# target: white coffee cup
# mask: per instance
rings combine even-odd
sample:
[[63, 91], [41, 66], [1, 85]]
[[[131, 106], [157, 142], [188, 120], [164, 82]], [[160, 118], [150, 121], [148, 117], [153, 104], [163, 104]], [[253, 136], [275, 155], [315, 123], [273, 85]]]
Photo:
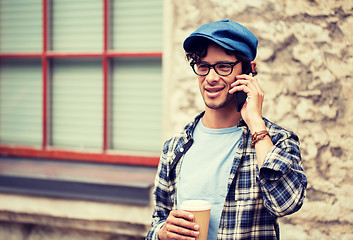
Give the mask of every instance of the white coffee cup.
[[183, 210], [190, 212], [194, 215], [194, 222], [198, 224], [200, 228], [199, 231], [200, 233], [196, 240], [207, 240], [208, 231], [209, 223], [210, 216], [211, 206], [210, 202], [203, 200], [187, 200], [181, 203], [180, 209]]

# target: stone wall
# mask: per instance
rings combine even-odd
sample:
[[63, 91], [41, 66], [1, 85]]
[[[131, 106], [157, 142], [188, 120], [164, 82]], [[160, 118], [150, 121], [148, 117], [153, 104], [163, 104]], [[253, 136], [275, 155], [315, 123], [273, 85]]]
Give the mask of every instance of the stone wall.
[[33, 195], [23, 195], [7, 193], [0, 193], [0, 240], [94, 240], [143, 240], [150, 227], [153, 208], [151, 205], [144, 205], [126, 204], [114, 202], [94, 201], [64, 198], [57, 198]]
[[196, 79], [184, 56], [182, 45], [183, 40], [200, 25], [225, 18], [237, 21], [250, 29], [259, 38], [259, 50], [257, 59], [260, 83], [265, 94], [265, 100], [263, 114], [269, 119], [297, 133], [300, 137], [305, 170], [309, 181], [306, 200], [302, 209], [298, 212], [281, 220], [281, 228], [282, 239], [353, 239], [353, 165], [353, 94], [349, 94], [353, 87], [353, 0], [323, 0], [254, 0], [250, 1], [232, 0], [174, 0], [169, 2], [170, 20], [168, 24], [169, 33], [165, 42], [165, 62], [168, 66], [165, 76], [169, 99], [166, 110], [169, 125], [166, 129], [166, 136], [178, 131], [196, 114], [204, 108], [200, 97]]

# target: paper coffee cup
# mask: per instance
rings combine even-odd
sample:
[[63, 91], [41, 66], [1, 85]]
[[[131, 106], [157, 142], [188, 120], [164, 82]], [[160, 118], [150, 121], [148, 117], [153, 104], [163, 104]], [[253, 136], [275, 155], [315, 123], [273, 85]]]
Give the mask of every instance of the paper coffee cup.
[[203, 200], [188, 200], [181, 203], [180, 209], [193, 213], [194, 217], [194, 222], [198, 224], [200, 228], [199, 231], [200, 233], [196, 240], [207, 240], [208, 231], [209, 223], [210, 216], [211, 206], [210, 202]]

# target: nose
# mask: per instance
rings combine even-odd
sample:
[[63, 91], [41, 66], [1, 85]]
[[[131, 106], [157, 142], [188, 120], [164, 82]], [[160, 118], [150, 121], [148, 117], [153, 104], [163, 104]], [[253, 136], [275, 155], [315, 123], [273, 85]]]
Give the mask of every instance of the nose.
[[220, 74], [219, 76], [215, 71], [213, 67], [211, 68], [210, 68], [209, 72], [206, 76], [206, 81], [210, 84], [215, 83], [213, 82], [218, 82], [220, 78]]

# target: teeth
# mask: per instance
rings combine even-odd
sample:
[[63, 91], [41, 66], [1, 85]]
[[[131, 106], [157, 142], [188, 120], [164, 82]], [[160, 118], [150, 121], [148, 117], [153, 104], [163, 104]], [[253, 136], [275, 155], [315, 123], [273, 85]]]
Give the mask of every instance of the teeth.
[[213, 92], [218, 92], [222, 90], [223, 89], [219, 89], [217, 90], [208, 90], [206, 91]]

